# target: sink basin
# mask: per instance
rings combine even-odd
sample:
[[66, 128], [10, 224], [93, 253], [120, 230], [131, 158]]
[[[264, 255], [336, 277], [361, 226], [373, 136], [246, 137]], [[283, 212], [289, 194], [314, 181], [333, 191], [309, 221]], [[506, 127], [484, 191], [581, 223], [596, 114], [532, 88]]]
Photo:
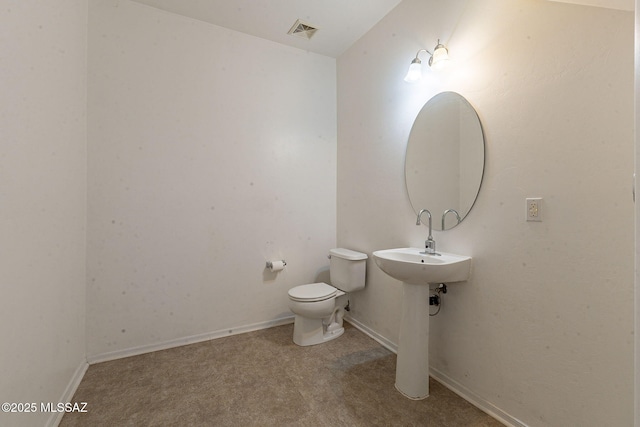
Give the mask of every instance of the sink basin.
[[434, 284], [464, 281], [469, 278], [471, 265], [471, 257], [447, 253], [439, 253], [435, 255], [424, 254], [424, 248], [398, 248], [377, 251], [373, 252], [374, 259], [379, 268], [392, 277], [403, 282], [413, 284]]

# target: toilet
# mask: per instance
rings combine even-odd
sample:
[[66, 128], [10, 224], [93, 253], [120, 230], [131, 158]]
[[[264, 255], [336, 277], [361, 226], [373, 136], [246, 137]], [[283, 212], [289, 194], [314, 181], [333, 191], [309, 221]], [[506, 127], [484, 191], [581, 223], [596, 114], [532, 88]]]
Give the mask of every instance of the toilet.
[[297, 286], [289, 290], [289, 308], [295, 315], [293, 338], [294, 343], [301, 346], [308, 346], [323, 343], [337, 338], [343, 334], [344, 330], [343, 326], [344, 308], [343, 304], [337, 302], [339, 298], [344, 296], [348, 292], [358, 291], [365, 287], [366, 264], [367, 255], [366, 254], [343, 248], [329, 250], [331, 285], [322, 282], [302, 285]]

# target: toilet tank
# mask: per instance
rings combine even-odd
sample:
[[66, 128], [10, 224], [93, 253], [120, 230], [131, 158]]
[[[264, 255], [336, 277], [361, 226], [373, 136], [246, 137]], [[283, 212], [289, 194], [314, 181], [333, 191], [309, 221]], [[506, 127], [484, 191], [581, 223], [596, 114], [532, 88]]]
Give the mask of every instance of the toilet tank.
[[367, 254], [366, 254], [343, 248], [338, 248], [329, 250], [330, 264], [330, 277], [331, 285], [345, 292], [351, 292], [360, 290], [365, 287], [366, 265]]

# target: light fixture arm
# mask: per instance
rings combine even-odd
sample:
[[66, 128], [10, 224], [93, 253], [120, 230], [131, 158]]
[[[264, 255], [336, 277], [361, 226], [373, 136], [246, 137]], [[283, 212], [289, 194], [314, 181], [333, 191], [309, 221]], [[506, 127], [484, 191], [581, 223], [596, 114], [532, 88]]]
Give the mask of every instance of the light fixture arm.
[[433, 54], [426, 49], [420, 49], [416, 54], [416, 55], [413, 61], [411, 62], [421, 63], [420, 59], [419, 58], [419, 54], [423, 52], [427, 52], [431, 57], [432, 55]]

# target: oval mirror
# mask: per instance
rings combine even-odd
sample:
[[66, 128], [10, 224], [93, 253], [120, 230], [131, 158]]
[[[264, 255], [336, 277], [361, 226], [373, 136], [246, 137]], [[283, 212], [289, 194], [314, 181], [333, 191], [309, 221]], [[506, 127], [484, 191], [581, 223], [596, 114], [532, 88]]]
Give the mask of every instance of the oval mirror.
[[413, 208], [416, 214], [422, 209], [428, 209], [432, 215], [433, 230], [451, 229], [460, 223], [470, 211], [477, 197], [481, 185], [484, 169], [485, 152], [484, 135], [479, 118], [475, 110], [464, 97], [454, 92], [443, 92], [430, 99], [419, 113], [412, 127], [406, 151], [405, 170], [406, 187]]

